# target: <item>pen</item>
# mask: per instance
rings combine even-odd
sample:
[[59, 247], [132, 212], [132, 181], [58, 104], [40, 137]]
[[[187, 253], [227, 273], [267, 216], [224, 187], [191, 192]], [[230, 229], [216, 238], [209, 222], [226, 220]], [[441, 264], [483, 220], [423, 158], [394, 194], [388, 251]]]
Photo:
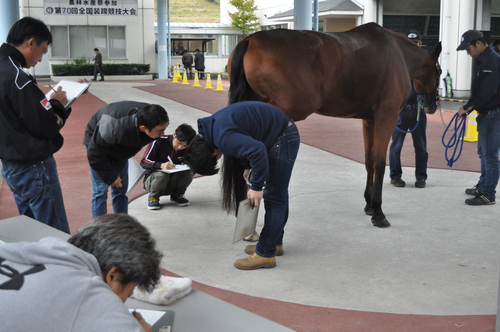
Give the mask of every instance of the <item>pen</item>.
[[174, 164], [171, 158], [169, 157], [171, 156], [167, 156], [167, 157], [170, 163], [171, 162], [173, 164]]
[[53, 92], [56, 92], [56, 90], [50, 85], [48, 85]]
[[137, 312], [135, 308], [132, 313], [134, 317], [137, 315]]

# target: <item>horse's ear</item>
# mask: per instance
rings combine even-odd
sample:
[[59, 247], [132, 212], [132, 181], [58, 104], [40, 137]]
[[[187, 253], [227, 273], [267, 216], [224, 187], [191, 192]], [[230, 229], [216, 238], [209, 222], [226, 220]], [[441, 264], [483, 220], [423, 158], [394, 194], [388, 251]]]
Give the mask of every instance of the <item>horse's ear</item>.
[[438, 58], [442, 50], [442, 45], [440, 40], [436, 45], [435, 49], [433, 53], [433, 54], [436, 59]]

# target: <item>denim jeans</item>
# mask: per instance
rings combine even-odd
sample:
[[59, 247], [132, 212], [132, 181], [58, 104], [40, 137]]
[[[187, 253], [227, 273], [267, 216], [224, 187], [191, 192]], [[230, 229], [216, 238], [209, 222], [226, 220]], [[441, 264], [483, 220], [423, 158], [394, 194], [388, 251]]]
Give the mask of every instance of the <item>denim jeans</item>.
[[477, 151], [480, 159], [481, 167], [481, 175], [477, 187], [487, 195], [495, 199], [496, 187], [498, 183], [500, 174], [500, 163], [499, 159], [500, 143], [500, 109], [495, 109], [497, 110], [490, 111], [489, 114], [480, 114], [477, 118], [478, 142], [478, 147]]
[[300, 144], [300, 138], [298, 130], [294, 123], [287, 128], [283, 134], [279, 136], [272, 148], [268, 151], [269, 167], [269, 176], [266, 180], [263, 196], [265, 212], [264, 223], [256, 249], [256, 253], [263, 257], [274, 257], [277, 244], [282, 246], [283, 242], [284, 228], [287, 222], [289, 211], [289, 203], [288, 188], [293, 168], [298, 152]]
[[43, 160], [33, 161], [12, 161], [2, 160], [3, 167], [2, 174], [6, 182], [9, 186], [13, 194], [20, 214], [25, 215], [48, 225], [64, 232], [70, 233], [69, 226], [64, 206], [63, 198], [58, 175], [56, 162], [53, 155]]
[[[415, 152], [415, 178], [426, 180], [427, 178], [427, 170], [428, 154], [426, 146], [426, 130], [427, 120], [425, 112], [421, 110], [419, 118], [420, 118], [420, 122], [417, 128], [411, 133]], [[389, 152], [390, 174], [390, 179], [400, 179], [402, 176], [401, 157], [401, 150], [407, 133], [395, 129], [392, 135], [392, 141]], [[400, 122], [398, 126], [400, 130], [407, 131], [412, 129], [416, 126], [418, 110], [405, 107], [400, 113]]]
[[[128, 187], [128, 159], [123, 160], [118, 160], [111, 163], [112, 170], [117, 174], [119, 174], [122, 180], [122, 187], [120, 188], [111, 187], [111, 192], [112, 204], [114, 213], [128, 213], [128, 198], [126, 194]], [[90, 167], [90, 171], [92, 186], [92, 214], [93, 218], [102, 215], [107, 214], [107, 204], [108, 190], [110, 186], [103, 181], [98, 172]]]

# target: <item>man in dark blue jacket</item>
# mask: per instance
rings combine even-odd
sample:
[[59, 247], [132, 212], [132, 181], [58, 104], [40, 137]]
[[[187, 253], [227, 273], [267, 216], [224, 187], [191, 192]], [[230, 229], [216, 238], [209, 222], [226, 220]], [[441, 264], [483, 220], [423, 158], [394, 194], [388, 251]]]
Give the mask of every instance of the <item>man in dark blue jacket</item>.
[[[236, 268], [248, 270], [262, 268], [271, 268], [276, 266], [275, 255], [283, 255], [283, 236], [289, 210], [288, 186], [300, 143], [300, 137], [296, 126], [280, 109], [267, 103], [249, 101], [232, 104], [209, 117], [198, 119], [198, 132], [204, 139], [195, 140], [187, 150], [185, 156], [185, 161], [195, 173], [204, 174], [202, 169], [208, 163], [213, 163], [213, 159], [203, 160], [200, 156], [201, 145], [208, 144], [209, 156], [213, 153], [217, 155], [224, 154], [224, 162], [222, 178], [223, 206], [227, 211], [234, 211], [240, 200], [248, 198], [252, 206], [257, 206], [264, 198], [265, 216], [264, 225], [257, 245], [246, 246], [245, 251], [249, 256], [244, 259], [238, 259], [234, 264]], [[245, 185], [248, 181], [250, 188]]]
[[84, 144], [87, 148], [87, 155], [90, 166], [93, 193], [92, 198], [92, 214], [94, 218], [107, 213], [107, 193], [110, 185], [114, 213], [128, 213], [128, 199], [126, 195], [128, 184], [128, 159], [136, 154], [145, 146], [162, 135], [169, 123], [169, 119], [167, 113], [163, 107], [134, 101], [123, 101], [109, 104], [101, 109], [90, 118], [85, 131]]
[[3, 166], [2, 175], [12, 191], [20, 214], [28, 216], [67, 233], [70, 232], [66, 214], [55, 160], [53, 156], [63, 145], [63, 138], [60, 132], [72, 110], [64, 107], [67, 102], [66, 93], [60, 89], [51, 94], [49, 101], [38, 86], [35, 78], [23, 69], [35, 66], [47, 52], [52, 40], [52, 36], [46, 25], [41, 21], [30, 17], [24, 17], [15, 23], [10, 30], [6, 42], [0, 48], [0, 157]]
[[466, 104], [458, 110], [458, 114], [462, 116], [475, 110], [477, 111], [478, 153], [481, 164], [481, 173], [478, 183], [474, 187], [466, 189], [465, 193], [476, 197], [465, 200], [467, 205], [490, 205], [495, 204], [496, 189], [500, 174], [500, 163], [499, 159], [500, 145], [500, 57], [486, 42], [482, 33], [477, 30], [469, 30], [462, 35], [461, 43], [456, 51], [465, 50], [472, 57], [477, 59], [477, 68], [473, 79], [470, 98]]

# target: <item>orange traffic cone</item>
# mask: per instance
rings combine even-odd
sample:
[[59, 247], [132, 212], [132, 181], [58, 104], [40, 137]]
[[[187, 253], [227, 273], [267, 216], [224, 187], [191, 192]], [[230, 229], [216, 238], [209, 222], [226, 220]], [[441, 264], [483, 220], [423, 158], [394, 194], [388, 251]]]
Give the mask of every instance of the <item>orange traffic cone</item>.
[[221, 74], [220, 72], [218, 73], [217, 84], [216, 89], [213, 91], [227, 91], [223, 88], [222, 83]]
[[205, 73], [207, 74], [206, 83], [205, 89], [213, 89], [211, 82], [211, 73], [209, 72]]
[[195, 71], [194, 82], [195, 83], [191, 86], [196, 87], [201, 87], [200, 83], [199, 85], [198, 71]]

